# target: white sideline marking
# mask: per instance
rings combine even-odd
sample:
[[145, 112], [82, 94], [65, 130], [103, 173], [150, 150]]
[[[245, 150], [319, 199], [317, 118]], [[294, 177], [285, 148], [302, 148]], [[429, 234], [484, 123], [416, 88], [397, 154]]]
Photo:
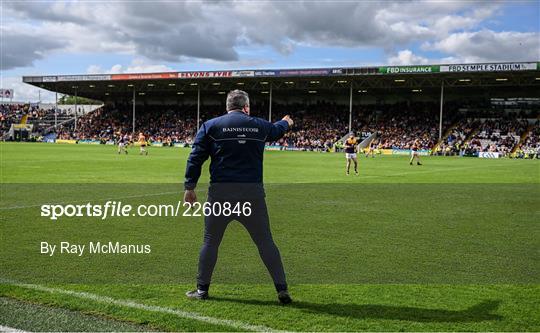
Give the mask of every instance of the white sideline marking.
[[271, 332], [284, 332], [260, 325], [254, 325], [234, 320], [216, 318], [202, 315], [197, 313], [184, 311], [166, 307], [142, 304], [129, 300], [116, 299], [106, 296], [85, 292], [54, 288], [33, 284], [29, 284], [0, 280], [0, 281], [19, 287], [56, 294], [63, 294], [84, 299], [95, 301], [101, 303], [106, 303], [126, 307], [148, 311], [175, 315], [175, 316], [204, 322], [212, 324], [231, 327], [240, 331]]
[[0, 325], [0, 332], [13, 333], [29, 333], [26, 331], [22, 330]]
[[29, 205], [14, 206], [4, 207], [0, 207], [0, 211], [1, 210], [21, 209], [26, 208], [41, 207], [42, 205], [51, 204], [59, 204], [63, 205], [70, 204], [84, 203], [92, 201], [100, 201], [115, 200], [133, 198], [138, 198], [150, 196], [157, 196], [169, 194], [175, 194], [184, 195], [179, 191], [172, 191], [170, 192], [166, 192], [146, 194], [117, 197], [104, 198], [94, 199], [83, 200], [71, 202], [48, 203], [44, 203]]

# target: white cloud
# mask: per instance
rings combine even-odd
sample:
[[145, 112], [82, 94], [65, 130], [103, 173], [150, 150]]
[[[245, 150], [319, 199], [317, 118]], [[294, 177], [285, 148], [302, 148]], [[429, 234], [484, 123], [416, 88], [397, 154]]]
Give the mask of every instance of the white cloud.
[[416, 55], [410, 50], [406, 49], [407, 50], [402, 50], [397, 53], [397, 55], [393, 56], [388, 59], [389, 64], [392, 65], [417, 65], [426, 64], [430, 63], [430, 60], [424, 57]]
[[132, 61], [129, 65], [125, 66], [118, 64], [113, 65], [110, 69], [104, 69], [98, 65], [90, 65], [87, 69], [88, 74], [108, 74], [131, 73], [142, 73], [165, 72], [169, 72], [175, 70], [165, 65], [159, 64], [152, 64], [148, 63], [143, 59], [137, 58]]
[[[197, 2], [156, 1], [152, 2], [7, 2], [3, 12], [8, 19], [7, 25], [15, 30], [26, 31], [31, 25], [34, 32], [39, 30], [41, 39], [61, 43], [63, 53], [121, 53], [149, 59], [154, 62], [215, 61], [230, 64], [243, 61], [237, 49], [270, 46], [283, 55], [291, 54], [297, 45], [322, 47], [381, 48], [390, 55], [415, 43], [427, 42], [430, 47], [444, 52], [446, 57], [461, 57], [459, 50], [444, 45], [446, 39], [470, 29], [477, 29], [482, 22], [496, 14], [501, 6], [500, 2], [440, 1], [329, 2], [311, 1], [280, 2], [264, 1], [251, 2], [241, 1]], [[163, 69], [157, 65], [140, 65], [133, 64], [104, 70], [112, 72], [125, 72], [139, 67], [143, 71]], [[419, 58], [400, 59], [399, 54], [391, 58], [397, 61], [424, 61]], [[471, 55], [486, 58], [479, 49], [471, 49]], [[43, 49], [43, 54], [55, 52], [55, 44]], [[10, 68], [29, 66], [27, 62], [11, 64]], [[98, 68], [88, 68], [90, 72]], [[496, 52], [499, 56], [505, 52]]]
[[[500, 11], [504, 4], [497, 1], [389, 1], [380, 2], [368, 1], [297, 1], [291, 2], [255, 1], [216, 1], [92, 2], [8, 2], [4, 4], [4, 31], [24, 31], [37, 41], [20, 38], [6, 39], [2, 56], [4, 69], [31, 67], [36, 60], [45, 58], [54, 52], [67, 54], [88, 53], [104, 53], [129, 55], [137, 59], [128, 64], [117, 64], [108, 68], [96, 63], [86, 68], [88, 73], [160, 72], [174, 70], [163, 63], [216, 64], [230, 68], [250, 67], [268, 64], [268, 51], [258, 58], [247, 56], [245, 50], [274, 50], [283, 56], [291, 55], [298, 46], [362, 48], [382, 49], [391, 64], [424, 64], [428, 62], [451, 62], [533, 60], [540, 59], [539, 32], [496, 31], [481, 28], [483, 23], [505, 13]], [[426, 51], [436, 51], [441, 54], [439, 59], [425, 58]], [[421, 44], [419, 49], [412, 47]]]
[[463, 62], [505, 61], [535, 61], [540, 59], [540, 33], [536, 32], [516, 32], [510, 31], [496, 32], [489, 30], [483, 30], [475, 32], [467, 32], [453, 33], [441, 40], [433, 43], [426, 43], [421, 47], [426, 50], [434, 50], [449, 54], [454, 58], [458, 58]]
[[48, 52], [63, 48], [61, 43], [44, 35], [39, 31], [13, 29], [9, 27], [1, 26], [0, 31], [2, 50], [0, 65], [0, 70], [4, 70], [19, 67], [24, 67], [31, 66], [34, 61], [44, 58]]
[[97, 65], [90, 65], [87, 69], [87, 74], [100, 74], [105, 73], [101, 66]]

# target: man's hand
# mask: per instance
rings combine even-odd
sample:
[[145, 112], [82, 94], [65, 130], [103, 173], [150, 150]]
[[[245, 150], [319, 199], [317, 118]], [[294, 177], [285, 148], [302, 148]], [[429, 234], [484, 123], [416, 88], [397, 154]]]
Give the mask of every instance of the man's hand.
[[294, 123], [290, 116], [288, 115], [285, 116], [281, 119], [284, 120], [288, 122], [289, 127], [293, 127], [292, 126]]
[[191, 204], [195, 203], [197, 201], [197, 197], [195, 191], [193, 190], [185, 190], [184, 197], [184, 202], [187, 202]]

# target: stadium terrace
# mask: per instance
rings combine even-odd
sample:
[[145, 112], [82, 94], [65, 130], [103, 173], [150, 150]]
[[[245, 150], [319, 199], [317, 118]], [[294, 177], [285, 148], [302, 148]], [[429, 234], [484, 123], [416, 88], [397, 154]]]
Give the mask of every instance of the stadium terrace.
[[[148, 103], [163, 104], [184, 102], [190, 99], [200, 101], [200, 95], [221, 95], [232, 89], [241, 88], [255, 95], [268, 95], [270, 113], [272, 98], [277, 98], [279, 94], [286, 96], [303, 96], [315, 94], [329, 100], [341, 97], [350, 97], [350, 104], [354, 103], [353, 95], [363, 94], [358, 100], [370, 96], [379, 99], [391, 93], [405, 94], [423, 92], [438, 97], [438, 89], [443, 100], [445, 87], [447, 95], [452, 89], [469, 88], [470, 92], [485, 91], [506, 93], [519, 87], [520, 94], [532, 96], [540, 84], [540, 61], [529, 62], [403, 66], [394, 66], [339, 68], [244, 70], [168, 72], [158, 73], [37, 76], [24, 76], [23, 82], [55, 92], [88, 98], [110, 103], [120, 101], [140, 100]], [[459, 93], [467, 93], [463, 89]]]
[[55, 117], [54, 126], [41, 134], [47, 135], [53, 128], [56, 133], [53, 139], [108, 142], [115, 141], [114, 132], [130, 133], [143, 132], [157, 145], [189, 144], [201, 122], [224, 111], [224, 96], [229, 90], [242, 89], [249, 93], [254, 115], [272, 120], [291, 112], [298, 121], [295, 129], [280, 142], [270, 143], [270, 149], [315, 150], [338, 150], [347, 132], [355, 132], [362, 140], [377, 132], [375, 143], [382, 149], [391, 149], [393, 153], [407, 153], [415, 136], [424, 152], [435, 154], [478, 154], [482, 153], [519, 154], [524, 143], [527, 152], [536, 152], [536, 120], [540, 106], [540, 61], [523, 62], [334, 68], [239, 70], [83, 75], [23, 76], [23, 82], [58, 93], [102, 101], [105, 105], [95, 112], [83, 116], [74, 111], [74, 120], [58, 124]]

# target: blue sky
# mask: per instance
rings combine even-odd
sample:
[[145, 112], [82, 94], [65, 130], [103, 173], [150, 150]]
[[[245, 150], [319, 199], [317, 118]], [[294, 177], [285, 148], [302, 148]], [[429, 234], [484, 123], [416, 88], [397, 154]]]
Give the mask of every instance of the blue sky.
[[[330, 1], [258, 2], [225, 1], [213, 3], [192, 1], [186, 2], [70, 2], [49, 1], [45, 2], [4, 2], [2, 8], [2, 88], [14, 88], [17, 100], [36, 100], [37, 89], [21, 83], [21, 75], [111, 73], [250, 68], [287, 68], [361, 66], [391, 64], [413, 64], [540, 60], [540, 6], [538, 1], [486, 1], [482, 2], [464, 1], [394, 1], [376, 2]], [[50, 99], [51, 94], [42, 93], [42, 97]]]

